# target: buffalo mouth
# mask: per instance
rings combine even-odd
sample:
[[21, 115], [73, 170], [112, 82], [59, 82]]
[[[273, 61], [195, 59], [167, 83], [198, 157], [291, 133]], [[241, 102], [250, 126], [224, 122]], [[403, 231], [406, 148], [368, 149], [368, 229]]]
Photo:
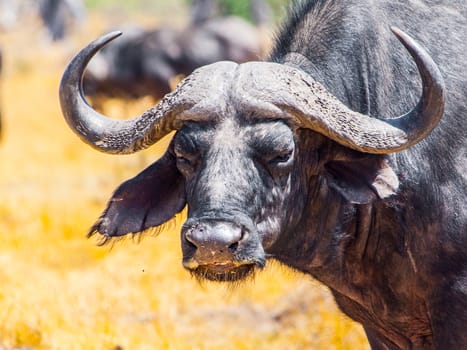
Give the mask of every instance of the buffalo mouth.
[[217, 282], [232, 282], [241, 280], [253, 275], [255, 271], [257, 266], [255, 263], [241, 264], [241, 265], [233, 263], [213, 263], [209, 264], [200, 265], [195, 268], [189, 268], [189, 270], [195, 277], [200, 279], [204, 279]]

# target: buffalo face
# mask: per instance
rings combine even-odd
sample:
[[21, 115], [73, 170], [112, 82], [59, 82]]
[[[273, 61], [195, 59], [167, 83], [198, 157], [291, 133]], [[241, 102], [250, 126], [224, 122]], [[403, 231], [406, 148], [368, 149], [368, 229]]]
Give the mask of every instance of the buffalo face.
[[102, 216], [91, 230], [91, 234], [97, 232], [108, 238], [117, 237], [130, 233], [139, 233], [164, 223], [188, 205], [188, 218], [182, 228], [181, 237], [184, 267], [198, 277], [219, 281], [235, 281], [251, 275], [255, 269], [264, 267], [266, 260], [265, 250], [275, 242], [286, 220], [286, 212], [283, 205], [290, 195], [295, 153], [295, 138], [292, 130], [284, 121], [251, 122], [250, 118], [234, 117], [209, 123], [187, 122], [176, 134], [165, 155], [138, 175], [122, 184], [115, 192]]
[[294, 135], [290, 127], [283, 122], [275, 121], [251, 123], [251, 118], [239, 117], [223, 119], [215, 124], [187, 123], [176, 135], [173, 142], [173, 149], [176, 159], [177, 168], [185, 179], [186, 197], [188, 208], [188, 219], [182, 229], [183, 265], [198, 276], [221, 281], [234, 280], [247, 276], [257, 267], [262, 268], [265, 263], [265, 251], [275, 240], [281, 229], [285, 213], [278, 209], [290, 191], [295, 146]]

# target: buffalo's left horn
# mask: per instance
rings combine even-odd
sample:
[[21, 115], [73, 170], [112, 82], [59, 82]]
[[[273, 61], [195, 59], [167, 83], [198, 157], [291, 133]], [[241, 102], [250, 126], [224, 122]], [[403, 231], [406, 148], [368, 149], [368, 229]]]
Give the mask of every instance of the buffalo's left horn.
[[418, 104], [413, 110], [402, 116], [392, 119], [378, 119], [351, 110], [330, 93], [323, 86], [301, 70], [290, 66], [273, 64], [245, 68], [255, 72], [248, 74], [259, 77], [255, 79], [249, 79], [246, 89], [255, 95], [255, 99], [269, 102], [281, 110], [286, 111], [296, 119], [301, 127], [312, 129], [326, 136], [347, 147], [366, 153], [383, 154], [404, 150], [425, 138], [436, 126], [443, 115], [445, 102], [445, 91], [444, 84], [440, 71], [427, 52], [410, 37], [397, 28], [392, 28], [393, 32], [404, 45], [414, 59], [422, 79], [423, 92]]
[[182, 125], [183, 112], [197, 111], [204, 105], [203, 101], [216, 98], [213, 87], [231, 71], [235, 63], [226, 63], [215, 72], [194, 73], [180, 84], [175, 91], [166, 95], [157, 105], [145, 112], [140, 116], [127, 120], [114, 120], [97, 112], [86, 102], [82, 87], [82, 77], [87, 64], [90, 60], [101, 48], [121, 34], [121, 32], [113, 32], [99, 38], [92, 42], [83, 49], [71, 60], [64, 73], [60, 84], [59, 95], [63, 115], [71, 128], [82, 140], [98, 150], [106, 153], [125, 154], [132, 153], [150, 146], [174, 129], [179, 129]]

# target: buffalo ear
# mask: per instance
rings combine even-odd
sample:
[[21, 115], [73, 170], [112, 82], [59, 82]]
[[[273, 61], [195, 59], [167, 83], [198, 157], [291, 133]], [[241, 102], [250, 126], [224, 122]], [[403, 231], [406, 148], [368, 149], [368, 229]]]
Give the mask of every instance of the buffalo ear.
[[377, 198], [386, 198], [392, 195], [396, 194], [399, 184], [398, 178], [386, 159], [380, 156], [369, 156], [355, 159], [333, 161], [326, 163], [326, 169], [330, 177], [330, 186], [337, 190], [342, 196], [352, 203], [359, 204], [366, 204], [371, 202]]
[[131, 233], [140, 233], [149, 228], [158, 226], [168, 221], [184, 208], [186, 202], [184, 178], [177, 169], [174, 156], [167, 151], [163, 157], [148, 167], [135, 177], [121, 184], [114, 193], [102, 215], [89, 232], [88, 236], [98, 233], [104, 236], [104, 240], [114, 237], [121, 236]]

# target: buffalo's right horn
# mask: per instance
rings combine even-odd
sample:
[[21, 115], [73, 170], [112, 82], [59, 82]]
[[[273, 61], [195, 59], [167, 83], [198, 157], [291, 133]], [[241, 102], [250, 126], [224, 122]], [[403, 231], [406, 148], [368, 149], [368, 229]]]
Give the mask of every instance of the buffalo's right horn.
[[[225, 81], [226, 75], [232, 74], [235, 63], [223, 62], [220, 70], [218, 65], [211, 73], [209, 66], [200, 70], [199, 75], [196, 71], [178, 85], [175, 91], [166, 95], [157, 105], [145, 112], [140, 116], [127, 120], [113, 120], [97, 112], [86, 102], [82, 86], [82, 76], [89, 61], [102, 47], [119, 36], [122, 32], [113, 32], [99, 38], [92, 42], [83, 49], [71, 60], [64, 73], [60, 84], [59, 95], [63, 115], [71, 128], [84, 142], [105, 153], [124, 154], [133, 153], [148, 147], [173, 130], [179, 129], [183, 123], [183, 112], [191, 111], [191, 119], [203, 114], [202, 108], [207, 101], [223, 101], [216, 95], [225, 93], [219, 89], [219, 82]], [[219, 102], [215, 105], [222, 108]]]
[[[243, 64], [240, 68], [241, 81], [237, 85], [240, 92], [239, 96], [249, 96], [241, 101], [249, 108], [257, 108], [260, 104], [265, 105], [269, 104], [275, 106], [279, 111], [286, 112], [294, 117], [300, 127], [311, 129], [324, 135], [346, 147], [362, 152], [377, 154], [385, 154], [404, 150], [424, 139], [438, 124], [444, 112], [445, 100], [445, 89], [443, 79], [437, 66], [427, 52], [409, 36], [396, 28], [391, 29], [406, 48], [414, 59], [419, 71], [422, 82], [422, 95], [417, 105], [410, 112], [395, 118], [374, 117], [353, 111], [335, 97], [322, 85], [305, 72], [291, 65], [274, 63], [251, 63]], [[269, 110], [274, 113], [270, 105]]]

